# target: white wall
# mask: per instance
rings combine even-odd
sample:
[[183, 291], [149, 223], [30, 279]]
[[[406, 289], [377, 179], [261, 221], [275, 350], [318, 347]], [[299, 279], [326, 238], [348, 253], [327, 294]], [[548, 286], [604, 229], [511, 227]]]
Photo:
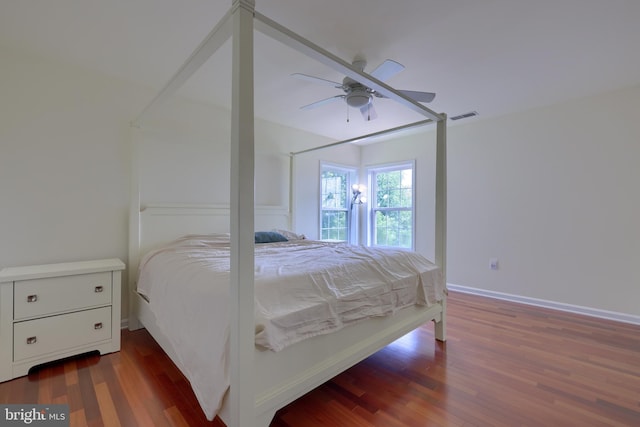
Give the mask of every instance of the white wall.
[[[640, 316], [640, 271], [637, 267], [640, 256], [640, 194], [637, 189], [640, 182], [640, 121], [636, 118], [640, 107], [640, 86], [495, 119], [480, 120], [451, 127], [448, 131], [448, 281], [457, 285], [621, 313]], [[429, 158], [431, 147], [417, 135], [363, 148], [363, 163], [397, 160], [401, 157], [418, 159], [419, 189], [434, 175], [422, 174], [422, 158]], [[430, 210], [419, 211], [418, 228], [432, 229]], [[489, 270], [490, 257], [499, 258], [499, 270]]]
[[136, 91], [122, 83], [82, 70], [0, 48], [0, 190], [0, 267], [111, 257], [126, 259], [129, 175], [128, 160], [128, 122], [132, 113], [131, 109], [144, 92]]
[[[133, 140], [140, 145], [140, 196], [142, 205], [165, 202], [195, 204], [229, 204], [230, 146], [230, 114], [228, 110], [190, 101], [174, 99], [161, 108], [155, 116], [133, 132]], [[257, 119], [255, 123], [255, 204], [289, 208], [290, 152], [328, 143], [326, 138]]]

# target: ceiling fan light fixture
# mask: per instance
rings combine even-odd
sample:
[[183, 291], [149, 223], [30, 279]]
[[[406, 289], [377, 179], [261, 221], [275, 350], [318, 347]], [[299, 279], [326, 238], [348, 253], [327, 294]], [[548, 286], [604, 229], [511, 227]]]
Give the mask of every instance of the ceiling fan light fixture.
[[367, 92], [366, 88], [356, 88], [346, 95], [346, 101], [348, 105], [352, 107], [359, 108], [366, 105], [370, 102], [371, 98], [371, 94]]

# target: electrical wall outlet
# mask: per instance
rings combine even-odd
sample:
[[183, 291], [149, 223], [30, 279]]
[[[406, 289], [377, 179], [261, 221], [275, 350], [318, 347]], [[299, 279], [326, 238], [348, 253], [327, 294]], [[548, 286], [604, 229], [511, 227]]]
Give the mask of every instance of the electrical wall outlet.
[[498, 266], [499, 266], [497, 258], [490, 258], [490, 269], [493, 270], [498, 270]]

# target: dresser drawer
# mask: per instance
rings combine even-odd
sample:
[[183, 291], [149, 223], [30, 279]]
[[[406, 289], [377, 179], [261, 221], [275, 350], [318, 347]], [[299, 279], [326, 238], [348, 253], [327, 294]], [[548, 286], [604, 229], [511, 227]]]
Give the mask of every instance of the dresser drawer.
[[75, 347], [110, 339], [112, 334], [111, 325], [111, 307], [100, 308], [14, 323], [14, 361], [17, 361], [34, 357], [71, 349]]
[[17, 281], [14, 282], [14, 319], [18, 320], [49, 315], [73, 310], [110, 304], [112, 300], [112, 272], [99, 272], [98, 273], [74, 275]]

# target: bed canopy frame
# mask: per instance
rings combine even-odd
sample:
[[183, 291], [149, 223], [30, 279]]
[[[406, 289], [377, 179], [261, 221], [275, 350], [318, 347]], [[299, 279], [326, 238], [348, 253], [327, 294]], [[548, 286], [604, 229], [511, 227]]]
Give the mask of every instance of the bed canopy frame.
[[[290, 154], [292, 167], [296, 155], [314, 150], [367, 139], [431, 123], [436, 123], [436, 167], [435, 262], [445, 275], [446, 269], [446, 116], [433, 111], [329, 52], [255, 11], [255, 0], [233, 0], [230, 9], [157, 95], [132, 123], [132, 127], [141, 127], [163, 102], [176, 92], [228, 39], [232, 38], [232, 79], [229, 228], [231, 239], [230, 280], [230, 347], [230, 385], [228, 397], [229, 409], [227, 422], [230, 427], [255, 427], [260, 415], [256, 413], [256, 396], [253, 384], [254, 373], [254, 227], [255, 223], [254, 178], [255, 153], [254, 146], [253, 34], [256, 30], [313, 59], [373, 89], [377, 92], [424, 116], [425, 120], [383, 131]], [[133, 147], [132, 193], [130, 222], [129, 271], [130, 296], [134, 294], [140, 251], [140, 199], [137, 166], [137, 149]], [[435, 324], [435, 337], [442, 342], [446, 339], [445, 322], [446, 301], [442, 301], [441, 320]], [[130, 299], [130, 326], [137, 323], [133, 310], [136, 303]], [[289, 210], [292, 209], [290, 188]]]

